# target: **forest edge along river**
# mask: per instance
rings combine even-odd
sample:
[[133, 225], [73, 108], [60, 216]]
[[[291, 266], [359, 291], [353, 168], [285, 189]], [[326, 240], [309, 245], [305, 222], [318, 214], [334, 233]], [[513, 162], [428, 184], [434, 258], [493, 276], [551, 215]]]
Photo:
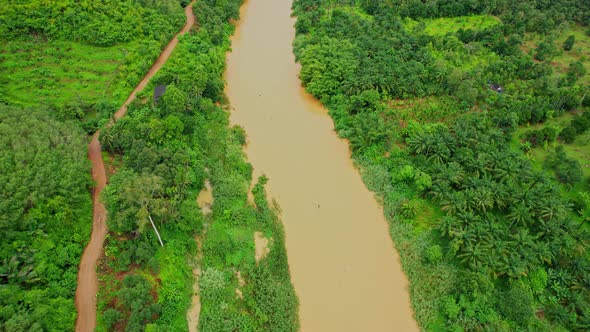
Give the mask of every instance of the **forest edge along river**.
[[418, 330], [410, 305], [407, 280], [401, 269], [398, 256], [388, 234], [388, 228], [381, 208], [369, 190], [365, 187], [357, 170], [352, 163], [347, 142], [336, 136], [333, 123], [322, 106], [304, 91], [298, 78], [299, 68], [295, 61], [291, 45], [295, 35], [294, 20], [291, 16], [291, 0], [249, 0], [242, 6], [240, 19], [232, 43], [232, 52], [227, 56], [226, 93], [232, 106], [231, 122], [243, 126], [248, 136], [247, 155], [257, 174], [266, 174], [269, 178], [269, 193], [280, 205], [285, 228], [288, 259], [294, 285], [300, 301], [301, 331], [409, 331]]
[[[335, 135], [332, 121], [318, 102], [304, 92], [297, 77], [299, 68], [295, 63], [291, 47], [294, 36], [293, 20], [290, 16], [291, 0], [250, 0], [243, 5], [237, 31], [233, 39], [233, 52], [228, 55], [227, 93], [233, 106], [232, 120], [245, 128], [251, 141], [246, 151], [258, 174], [264, 173], [270, 176], [269, 191], [281, 205], [287, 237], [288, 257], [294, 284], [300, 299], [300, 317], [302, 331], [417, 330], [410, 307], [406, 279], [400, 268], [396, 252], [393, 248], [380, 207], [362, 182], [350, 159], [347, 143]], [[76, 296], [76, 306], [78, 310], [77, 331], [92, 331], [96, 324], [96, 296], [98, 286], [96, 264], [102, 253], [104, 240], [107, 233], [106, 211], [99, 198], [107, 180], [97, 131], [89, 146], [89, 158], [92, 163], [92, 175], [96, 185], [93, 194], [94, 210], [92, 235], [81, 259]], [[128, 106], [166, 61], [178, 42], [177, 34], [170, 42], [149, 71], [115, 115], [115, 120], [124, 116]], [[187, 20], [179, 35], [187, 32], [194, 23], [191, 2], [185, 10]]]
[[[92, 164], [92, 177], [95, 183], [95, 187], [93, 191], [93, 222], [91, 238], [82, 255], [78, 275], [78, 283], [75, 296], [75, 302], [78, 313], [76, 324], [76, 331], [94, 331], [96, 324], [96, 298], [98, 287], [98, 281], [96, 271], [97, 262], [102, 254], [104, 241], [108, 230], [106, 222], [106, 209], [100, 199], [100, 194], [106, 185], [107, 178], [99, 140], [100, 131], [97, 131], [93, 136], [88, 148], [88, 156]], [[174, 36], [159, 56], [145, 76], [132, 92], [124, 103], [114, 115], [116, 121], [125, 115], [128, 105], [135, 99], [137, 94], [145, 88], [151, 79], [167, 61], [178, 42], [178, 36], [189, 31], [194, 24], [195, 17], [192, 11], [193, 1], [185, 8], [186, 22], [182, 29]]]

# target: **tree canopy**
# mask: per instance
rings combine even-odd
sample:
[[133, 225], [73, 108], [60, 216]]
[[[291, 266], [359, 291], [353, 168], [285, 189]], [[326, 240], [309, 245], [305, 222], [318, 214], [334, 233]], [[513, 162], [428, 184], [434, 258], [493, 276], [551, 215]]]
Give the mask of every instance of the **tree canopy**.
[[[294, 46], [296, 57], [302, 66], [300, 77], [307, 91], [327, 104], [339, 135], [348, 139], [367, 186], [383, 198], [384, 207], [404, 268], [409, 275], [413, 306], [419, 323], [426, 330], [585, 330], [590, 325], [590, 273], [588, 208], [581, 196], [588, 187], [581, 164], [558, 145], [562, 139], [571, 141], [586, 131], [584, 63], [572, 63], [568, 72], [555, 71], [551, 60], [561, 55], [562, 45], [554, 43], [556, 27], [589, 23], [588, 1], [474, 1], [452, 0], [428, 1], [339, 1], [297, 0], [294, 4], [297, 34]], [[545, 123], [568, 112], [577, 113], [565, 129]], [[524, 41], [534, 35], [540, 42], [537, 48], [526, 55]], [[529, 152], [534, 148], [544, 149], [546, 157], [538, 161]]]
[[[52, 39], [62, 39], [79, 41], [93, 45], [104, 46], [130, 41], [143, 37], [156, 40], [163, 38], [176, 31], [183, 21], [181, 1], [177, 0], [165, 0], [161, 1], [149, 0], [134, 1], [128, 0], [123, 1], [107, 0], [93, 1], [85, 0], [81, 1], [67, 0], [8, 0], [0, 9], [0, 34], [5, 38], [18, 38], [24, 35], [35, 35]], [[172, 21], [166, 17], [171, 14], [174, 14]]]
[[0, 232], [2, 239], [0, 246], [0, 329], [8, 331], [36, 330], [73, 330], [76, 317], [73, 298], [77, 282], [77, 270], [81, 254], [90, 234], [92, 211], [89, 189], [91, 184], [89, 163], [86, 158], [86, 142], [82, 131], [72, 123], [60, 123], [44, 112], [0, 106], [0, 172]]

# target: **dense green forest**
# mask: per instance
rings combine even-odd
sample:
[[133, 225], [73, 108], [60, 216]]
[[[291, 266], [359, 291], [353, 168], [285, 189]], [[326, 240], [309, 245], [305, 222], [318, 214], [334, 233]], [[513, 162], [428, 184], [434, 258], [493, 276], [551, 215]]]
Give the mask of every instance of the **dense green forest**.
[[307, 90], [327, 106], [340, 136], [347, 138], [366, 185], [379, 195], [390, 224], [390, 231], [410, 281], [410, 294], [417, 321], [423, 329], [436, 331], [529, 330], [590, 330], [590, 238], [589, 153], [590, 101], [587, 70], [590, 35], [590, 3], [586, 1], [488, 1], [466, 0], [414, 1], [295, 0], [297, 38], [294, 43], [295, 54], [302, 67], [300, 76]]
[[[198, 331], [296, 331], [298, 326], [297, 300], [290, 281], [284, 245], [282, 226], [273, 207], [269, 207], [263, 190], [265, 179], [259, 179], [254, 191], [255, 202], [251, 205], [248, 200], [253, 167], [246, 162], [242, 150], [245, 140], [243, 129], [229, 126], [228, 113], [223, 107], [225, 57], [233, 27], [228, 21], [238, 19], [240, 1], [219, 2], [200, 0], [193, 5], [199, 28], [183, 37], [171, 57], [139, 99], [150, 100], [151, 88], [159, 83], [167, 85], [166, 93], [156, 104], [136, 102], [129, 107], [128, 115], [102, 133], [101, 142], [110, 159], [123, 163], [112, 176], [103, 196], [108, 212], [108, 224], [112, 233], [107, 240], [105, 259], [101, 266], [101, 288], [99, 296], [99, 331], [123, 330], [176, 331], [187, 330], [186, 313], [191, 302], [194, 281], [191, 264], [199, 266], [202, 274], [198, 281], [201, 306]], [[212, 184], [214, 199], [211, 214], [202, 215], [196, 203], [196, 198], [206, 179]], [[254, 234], [257, 230], [272, 238], [269, 255], [257, 264], [254, 253]], [[148, 218], [153, 218], [165, 244], [161, 248]], [[195, 238], [201, 243], [200, 250]]]
[[[158, 40], [165, 42], [169, 40], [168, 35], [177, 32], [176, 28], [183, 23], [182, 12], [178, 10], [180, 4], [187, 5], [188, 1], [176, 0], [157, 1], [152, 0], [128, 1], [102, 0], [98, 1], [48, 0], [27, 1], [23, 0], [9, 0], [0, 10], [0, 35], [10, 38], [21, 39], [27, 39], [31, 36], [52, 40], [56, 39], [76, 41], [98, 46], [107, 46], [143, 38]], [[167, 15], [173, 15], [171, 20]]]
[[83, 248], [89, 238], [92, 218], [92, 204], [88, 191], [91, 186], [90, 164], [87, 160], [86, 140], [83, 131], [72, 122], [59, 122], [43, 111], [25, 110], [0, 105], [0, 216], [0, 232], [2, 239], [0, 246], [0, 331], [58, 331], [73, 330], [76, 316], [73, 298], [77, 283], [77, 270]]

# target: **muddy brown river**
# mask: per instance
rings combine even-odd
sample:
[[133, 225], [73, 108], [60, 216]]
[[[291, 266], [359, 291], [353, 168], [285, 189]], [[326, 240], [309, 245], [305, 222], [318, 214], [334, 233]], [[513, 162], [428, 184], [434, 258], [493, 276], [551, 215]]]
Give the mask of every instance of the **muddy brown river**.
[[371, 193], [365, 187], [357, 170], [353, 167], [347, 143], [336, 136], [332, 121], [320, 104], [304, 91], [298, 78], [299, 67], [295, 62], [291, 44], [295, 34], [291, 12], [291, 0], [248, 0], [242, 7], [241, 16], [228, 59], [226, 92], [232, 105], [232, 122], [243, 126], [248, 136], [247, 154], [256, 171], [256, 175], [265, 174], [270, 177], [269, 192], [282, 208], [287, 242], [288, 258], [293, 282], [300, 301], [301, 331], [418, 331], [409, 302], [408, 283], [400, 267], [398, 256], [390, 239], [382, 210]]

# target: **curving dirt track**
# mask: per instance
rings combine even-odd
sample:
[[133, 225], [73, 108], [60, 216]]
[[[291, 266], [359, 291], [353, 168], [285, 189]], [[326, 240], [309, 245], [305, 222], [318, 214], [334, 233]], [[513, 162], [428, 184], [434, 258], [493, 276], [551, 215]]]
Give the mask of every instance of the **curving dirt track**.
[[[108, 230], [106, 223], [106, 209], [100, 199], [100, 194], [106, 185], [107, 179], [99, 139], [98, 130], [93, 136], [88, 149], [88, 155], [92, 165], [92, 177], [96, 184], [93, 193], [93, 226], [90, 240], [83, 253], [79, 267], [78, 282], [75, 297], [75, 302], [78, 313], [76, 325], [76, 331], [82, 332], [93, 331], [96, 325], [96, 298], [98, 287], [98, 281], [96, 271], [96, 267], [98, 260], [102, 254], [104, 241]], [[142, 80], [136, 87], [122, 106], [114, 115], [116, 120], [125, 115], [128, 105], [135, 99], [137, 94], [144, 89], [151, 79], [165, 63], [178, 43], [178, 35], [188, 32], [195, 22], [195, 18], [192, 10], [193, 0], [185, 9], [186, 21], [185, 25], [171, 40]]]

